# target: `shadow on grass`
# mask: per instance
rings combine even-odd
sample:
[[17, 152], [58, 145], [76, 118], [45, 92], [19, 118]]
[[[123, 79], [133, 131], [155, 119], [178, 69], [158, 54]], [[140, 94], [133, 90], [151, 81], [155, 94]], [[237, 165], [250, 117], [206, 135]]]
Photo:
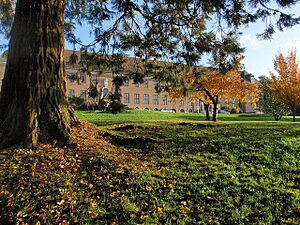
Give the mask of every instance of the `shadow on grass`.
[[[297, 130], [291, 129], [290, 124], [278, 124], [270, 129], [268, 125], [264, 123], [258, 128], [245, 124], [232, 124], [225, 126], [202, 126], [198, 127], [191, 123], [161, 126], [160, 130], [150, 128], [143, 133], [135, 133], [132, 128], [129, 135], [134, 136], [140, 135], [146, 138], [155, 135], [165, 134], [165, 138], [150, 146], [146, 154], [151, 151], [155, 159], [155, 167], [166, 173], [162, 175], [160, 171], [155, 177], [159, 178], [163, 177], [168, 182], [175, 186], [175, 193], [164, 196], [157, 192], [152, 195], [165, 200], [164, 204], [173, 204], [177, 209], [177, 215], [184, 209], [189, 212], [185, 218], [191, 223], [195, 221], [203, 221], [207, 224], [210, 219], [207, 215], [213, 214], [215, 219], [221, 224], [256, 224], [260, 223], [273, 224], [281, 224], [285, 223], [296, 224], [300, 216], [297, 210], [299, 202], [299, 194], [297, 188], [299, 184], [298, 169], [299, 153], [294, 151], [297, 147], [293, 141], [283, 144], [282, 137], [292, 137], [297, 134], [299, 126], [293, 127]], [[128, 139], [121, 143], [130, 150], [131, 144]], [[136, 146], [142, 152], [146, 145]], [[119, 135], [123, 135], [125, 130], [121, 129]], [[186, 204], [187, 206], [180, 209], [181, 204]]]

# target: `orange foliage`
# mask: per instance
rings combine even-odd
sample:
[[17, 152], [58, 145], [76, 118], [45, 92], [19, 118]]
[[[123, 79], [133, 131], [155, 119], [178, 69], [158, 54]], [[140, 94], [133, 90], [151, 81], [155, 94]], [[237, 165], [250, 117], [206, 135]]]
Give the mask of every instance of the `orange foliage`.
[[5, 12], [6, 12], [10, 15], [13, 15], [14, 13], [14, 8], [15, 4], [13, 0], [0, 0], [0, 9]]
[[296, 56], [296, 51], [292, 50], [286, 58], [282, 53], [277, 54], [274, 63], [274, 68], [278, 75], [271, 73], [272, 81], [270, 85], [271, 90], [273, 91], [276, 98], [280, 101], [288, 106], [295, 113], [296, 108], [300, 107], [300, 73]]
[[213, 71], [209, 72], [208, 76], [200, 79], [200, 85], [198, 85], [198, 89], [204, 91], [210, 98], [214, 102], [219, 100], [216, 100], [222, 97], [230, 100], [237, 100], [247, 102], [254, 102], [257, 98], [258, 89], [257, 85], [248, 83], [244, 81], [238, 71], [234, 70], [230, 70], [226, 75], [224, 75], [217, 71]]
[[184, 84], [176, 87], [172, 87], [169, 92], [171, 98], [178, 100], [186, 100], [187, 96], [186, 91], [190, 90], [191, 92], [188, 97], [194, 99], [201, 99], [202, 102], [212, 104], [210, 103], [216, 102], [222, 97], [228, 100], [237, 100], [243, 102], [256, 102], [258, 95], [258, 86], [255, 84], [245, 83], [240, 74], [237, 70], [233, 70], [229, 71], [225, 76], [218, 71], [214, 70], [215, 71], [209, 71], [207, 76], [204, 76], [197, 80], [195, 73], [190, 71], [184, 75], [179, 75], [184, 82]]

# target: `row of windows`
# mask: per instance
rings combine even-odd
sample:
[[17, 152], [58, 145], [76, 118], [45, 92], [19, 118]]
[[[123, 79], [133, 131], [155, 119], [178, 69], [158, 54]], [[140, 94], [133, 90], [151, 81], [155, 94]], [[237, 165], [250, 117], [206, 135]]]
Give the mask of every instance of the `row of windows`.
[[[123, 96], [123, 103], [125, 104], [129, 104], [131, 101], [130, 97], [130, 93], [124, 93]], [[135, 92], [133, 102], [134, 100], [134, 104], [140, 104], [141, 102], [141, 94], [136, 93]], [[142, 103], [145, 104], [150, 104], [150, 95], [148, 94], [144, 94], [143, 96]], [[168, 105], [168, 97], [169, 96], [165, 95], [161, 97], [162, 105]], [[153, 95], [153, 104], [155, 105], [159, 105], [159, 96], [157, 95]], [[80, 90], [80, 97], [84, 99], [86, 99], [87, 91], [85, 90]], [[77, 95], [75, 95], [75, 90], [73, 89], [69, 89], [69, 97], [73, 97]], [[179, 104], [179, 106], [184, 106], [185, 104], [185, 102], [184, 101], [180, 101]], [[190, 106], [194, 106], [194, 102], [193, 104], [191, 101]], [[198, 107], [198, 102], [196, 104]]]
[[[87, 94], [86, 90], [80, 90], [80, 97], [84, 99], [86, 99], [86, 94]], [[75, 94], [75, 90], [73, 89], [69, 89], [69, 95], [67, 96], [71, 97], [75, 97], [76, 95]]]
[[85, 75], [81, 75], [79, 76], [76, 74], [70, 74], [68, 77], [68, 78], [71, 84], [72, 83], [78, 82], [82, 83], [86, 83], [86, 77]]
[[[130, 102], [130, 93], [125, 93], [123, 94], [124, 100], [124, 104], [129, 104]], [[143, 97], [143, 104], [150, 104], [150, 99], [149, 94], [144, 94]], [[134, 104], [139, 104], [141, 103], [140, 94], [134, 94]], [[158, 105], [159, 103], [159, 96], [157, 95], [153, 95], [153, 103], [154, 105]], [[166, 95], [165, 94], [162, 98], [162, 103], [163, 105], [167, 105], [168, 103], [168, 96]]]
[[[71, 84], [72, 83], [78, 82], [81, 83], [86, 83], [86, 75], [80, 75], [79, 78], [77, 74], [70, 74], [68, 78]], [[108, 79], [99, 79], [97, 76], [93, 75], [90, 80], [92, 84], [97, 85], [99, 84], [100, 86], [104, 87], [108, 86]]]
[[[149, 88], [149, 80], [145, 79], [143, 83], [144, 84], [139, 84], [139, 83], [134, 84], [136, 88], [137, 87], [140, 87], [140, 85], [143, 85], [145, 89], [146, 88]], [[124, 82], [124, 86], [129, 86], [129, 80], [127, 80]], [[153, 86], [154, 88], [157, 84], [157, 81], [153, 81]]]
[[[70, 74], [68, 78], [69, 78], [70, 83], [74, 83], [79, 80], [80, 83], [86, 83], [86, 76], [84, 75], [80, 75], [79, 78], [77, 74]], [[91, 82], [95, 85], [100, 84], [100, 86], [107, 86], [107, 79], [99, 79], [96, 75], [92, 75], [91, 80]], [[149, 88], [149, 80], [147, 79], [145, 79], [143, 83], [143, 85], [145, 88]], [[129, 86], [129, 80], [125, 80], [124, 82], [124, 86]], [[157, 81], [154, 80], [153, 82], [153, 86], [154, 88], [157, 84]], [[137, 83], [136, 82], [135, 87], [140, 87], [141, 84]]]

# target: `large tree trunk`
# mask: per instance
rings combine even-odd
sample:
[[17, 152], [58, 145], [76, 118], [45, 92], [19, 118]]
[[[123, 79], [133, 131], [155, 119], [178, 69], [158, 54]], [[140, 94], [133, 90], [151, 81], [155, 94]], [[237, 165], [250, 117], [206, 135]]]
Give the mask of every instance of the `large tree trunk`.
[[48, 141], [57, 140], [65, 143], [70, 141], [71, 136], [70, 131], [66, 92], [64, 58], [64, 13], [66, 0], [18, 0], [16, 6], [16, 12], [12, 29], [7, 62], [0, 98], [0, 148], [6, 147], [17, 144], [36, 145], [38, 141]]

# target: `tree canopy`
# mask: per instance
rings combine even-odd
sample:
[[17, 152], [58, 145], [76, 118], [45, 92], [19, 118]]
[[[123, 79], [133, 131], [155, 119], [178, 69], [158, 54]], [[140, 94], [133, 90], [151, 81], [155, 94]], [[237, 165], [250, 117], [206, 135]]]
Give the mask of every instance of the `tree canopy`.
[[271, 74], [272, 81], [269, 86], [273, 93], [276, 100], [287, 106], [293, 114], [293, 121], [295, 121], [295, 117], [296, 109], [300, 107], [300, 75], [299, 64], [298, 66], [296, 51], [292, 50], [286, 57], [281, 53], [279, 53], [274, 61], [274, 68], [276, 72]]
[[275, 120], [278, 121], [282, 118], [282, 116], [286, 115], [291, 112], [290, 108], [285, 104], [277, 99], [274, 95], [273, 91], [271, 90], [270, 85], [273, 81], [269, 78], [265, 77], [261, 77], [259, 83], [259, 88], [260, 90], [259, 95], [259, 99], [257, 103], [260, 110], [261, 110], [265, 113], [273, 115]]
[[[296, 15], [290, 13], [288, 9], [299, 2], [298, 0], [257, 0], [253, 1], [243, 0], [177, 0], [173, 1], [151, 0], [106, 0], [102, 1], [94, 0], [67, 0], [65, 6], [65, 25], [66, 39], [71, 42], [86, 47], [93, 47], [97, 45], [107, 49], [108, 43], [114, 48], [118, 47], [122, 44], [123, 49], [130, 46], [140, 47], [135, 53], [140, 56], [144, 55], [156, 55], [162, 47], [162, 43], [171, 53], [178, 45], [175, 41], [177, 36], [194, 36], [205, 29], [205, 22], [210, 21], [211, 29], [215, 32], [227, 33], [235, 31], [238, 27], [259, 21], [266, 21], [266, 29], [260, 33], [260, 37], [265, 38], [271, 38], [276, 29], [281, 30], [299, 24], [300, 18]], [[15, 5], [17, 1], [11, 0], [0, 0], [0, 15], [1, 33], [9, 34], [13, 19]], [[80, 38], [75, 36], [73, 32], [77, 25], [81, 25], [84, 21], [91, 26], [91, 32], [94, 36], [94, 42], [87, 44], [81, 43]], [[209, 43], [209, 32], [204, 35], [202, 31], [200, 39], [203, 45]], [[185, 48], [189, 48], [187, 40], [182, 40], [185, 44]], [[142, 50], [147, 48], [147, 52]]]

